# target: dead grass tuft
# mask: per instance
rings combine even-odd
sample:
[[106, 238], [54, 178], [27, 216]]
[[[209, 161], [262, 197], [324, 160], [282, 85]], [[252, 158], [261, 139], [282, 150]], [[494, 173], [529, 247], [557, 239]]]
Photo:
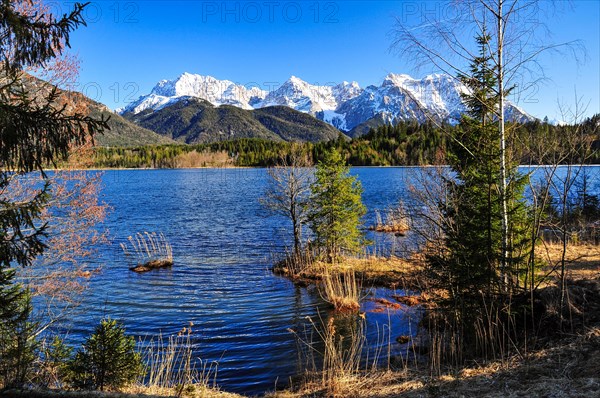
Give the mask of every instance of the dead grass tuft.
[[332, 305], [337, 312], [353, 313], [358, 312], [360, 308], [361, 292], [361, 283], [356, 277], [355, 271], [351, 269], [340, 272], [332, 272], [325, 268], [321, 283], [318, 285], [321, 296], [324, 300]]
[[169, 267], [173, 265], [173, 258], [171, 245], [163, 234], [145, 232], [143, 233], [138, 233], [133, 236], [129, 236], [127, 244], [121, 242], [121, 247], [127, 258], [131, 261], [130, 270], [140, 273], [160, 268]]
[[369, 227], [369, 229], [377, 232], [394, 233], [400, 235], [404, 235], [410, 228], [410, 218], [402, 202], [395, 207], [388, 208], [382, 216], [379, 210], [375, 210], [376, 218], [376, 225]]

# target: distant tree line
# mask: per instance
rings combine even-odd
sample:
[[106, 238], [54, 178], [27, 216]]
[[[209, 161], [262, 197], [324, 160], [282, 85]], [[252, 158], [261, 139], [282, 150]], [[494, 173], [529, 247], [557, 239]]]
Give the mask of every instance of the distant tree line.
[[[447, 163], [447, 154], [457, 127], [448, 125], [437, 126], [432, 123], [402, 122], [395, 125], [386, 125], [371, 129], [367, 134], [350, 140], [340, 134], [338, 139], [326, 142], [312, 143], [307, 142], [300, 145], [300, 150], [316, 164], [324, 158], [324, 154], [334, 148], [338, 150], [351, 166], [415, 166]], [[181, 158], [193, 152], [200, 154], [212, 154], [219, 153], [225, 155], [231, 165], [243, 167], [266, 167], [275, 165], [283, 154], [290, 153], [293, 143], [250, 138], [245, 138], [205, 144], [190, 145], [179, 144], [133, 147], [96, 147], [94, 165], [103, 168], [174, 168], [181, 167]], [[507, 128], [512, 130], [515, 140], [510, 144], [522, 164], [555, 163], [556, 153], [561, 152], [562, 148], [550, 144], [541, 160], [536, 147], [541, 143], [561, 142], [558, 138], [574, 126], [564, 125], [553, 125], [543, 121], [537, 121], [520, 124], [507, 124]], [[600, 164], [600, 156], [597, 152], [600, 147], [600, 138], [598, 134], [600, 115], [595, 115], [577, 126], [587, 145], [582, 151], [581, 157], [585, 156], [588, 163]], [[200, 155], [191, 165], [196, 167], [221, 166], [222, 164]]]

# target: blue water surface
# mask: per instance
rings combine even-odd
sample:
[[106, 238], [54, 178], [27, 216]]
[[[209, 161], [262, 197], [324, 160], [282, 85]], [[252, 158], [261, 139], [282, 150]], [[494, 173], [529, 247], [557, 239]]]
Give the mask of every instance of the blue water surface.
[[[104, 225], [110, 231], [111, 243], [101, 248], [97, 260], [103, 271], [92, 278], [78, 311], [63, 327], [69, 330], [69, 342], [79, 345], [104, 316], [122, 320], [128, 333], [144, 339], [175, 334], [193, 322], [194, 356], [208, 362], [218, 361], [218, 384], [224, 390], [249, 394], [257, 394], [285, 384], [298, 370], [296, 337], [289, 331], [306, 329], [308, 315], [316, 319], [328, 311], [316, 289], [297, 287], [284, 278], [273, 275], [270, 270], [273, 261], [291, 240], [286, 219], [269, 215], [258, 202], [265, 189], [267, 178], [266, 169], [243, 169], [137, 170], [113, 170], [104, 172], [102, 198], [112, 208]], [[352, 173], [358, 176], [364, 189], [363, 200], [369, 210], [365, 218], [367, 226], [375, 221], [375, 209], [384, 210], [402, 200], [408, 200], [407, 179], [411, 173], [411, 168], [353, 168]], [[142, 231], [163, 232], [173, 247], [174, 264], [172, 268], [139, 274], [129, 271], [125, 256], [119, 245], [131, 235]], [[391, 340], [400, 335], [414, 333], [415, 324], [408, 321], [412, 311], [396, 311], [392, 315], [367, 313], [369, 337], [377, 336], [392, 324]], [[372, 234], [378, 252], [398, 247], [400, 238]]]

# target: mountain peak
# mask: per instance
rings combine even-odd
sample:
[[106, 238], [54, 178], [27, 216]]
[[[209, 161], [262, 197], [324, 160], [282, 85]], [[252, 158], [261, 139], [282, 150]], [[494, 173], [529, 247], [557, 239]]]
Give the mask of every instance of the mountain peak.
[[358, 83], [355, 81], [350, 82], [346, 81], [342, 81], [344, 82], [337, 84], [336, 87], [353, 88], [358, 88], [360, 87]]
[[445, 74], [436, 73], [432, 73], [432, 74], [427, 75], [421, 80], [447, 80], [454, 79], [452, 76]]
[[382, 86], [383, 85], [389, 85], [402, 86], [408, 83], [412, 83], [419, 80], [413, 78], [409, 75], [405, 74], [398, 74], [390, 73], [384, 78]]
[[309, 86], [309, 84], [305, 81], [293, 75], [286, 81], [286, 83], [290, 83], [297, 86]]

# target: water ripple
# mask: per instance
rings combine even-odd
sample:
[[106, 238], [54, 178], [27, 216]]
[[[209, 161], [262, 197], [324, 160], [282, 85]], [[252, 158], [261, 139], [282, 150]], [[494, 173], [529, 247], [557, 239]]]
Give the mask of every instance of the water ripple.
[[[105, 266], [103, 272], [92, 280], [79, 312], [68, 323], [70, 342], [77, 344], [92, 331], [102, 317], [109, 316], [123, 321], [129, 333], [144, 339], [175, 334], [190, 322], [194, 323], [194, 355], [208, 362], [219, 361], [218, 382], [225, 390], [255, 394], [274, 389], [276, 380], [286, 380], [297, 371], [296, 343], [288, 328], [303, 329], [307, 317], [326, 312], [317, 292], [295, 287], [289, 281], [272, 275], [269, 269], [271, 255], [279, 251], [291, 237], [281, 232], [287, 230], [286, 220], [275, 217], [266, 217], [258, 199], [263, 194], [266, 172], [261, 169], [208, 169], [204, 170], [161, 170], [107, 171], [103, 177], [103, 198], [113, 208], [106, 223], [112, 234], [113, 244], [103, 248], [99, 261]], [[119, 246], [129, 236], [142, 231], [163, 232], [173, 246], [174, 268], [139, 275], [128, 271], [126, 260]], [[404, 170], [390, 169], [355, 169], [361, 178], [365, 192], [364, 199], [369, 210], [368, 223], [374, 219], [374, 209], [383, 209], [404, 195]]]

